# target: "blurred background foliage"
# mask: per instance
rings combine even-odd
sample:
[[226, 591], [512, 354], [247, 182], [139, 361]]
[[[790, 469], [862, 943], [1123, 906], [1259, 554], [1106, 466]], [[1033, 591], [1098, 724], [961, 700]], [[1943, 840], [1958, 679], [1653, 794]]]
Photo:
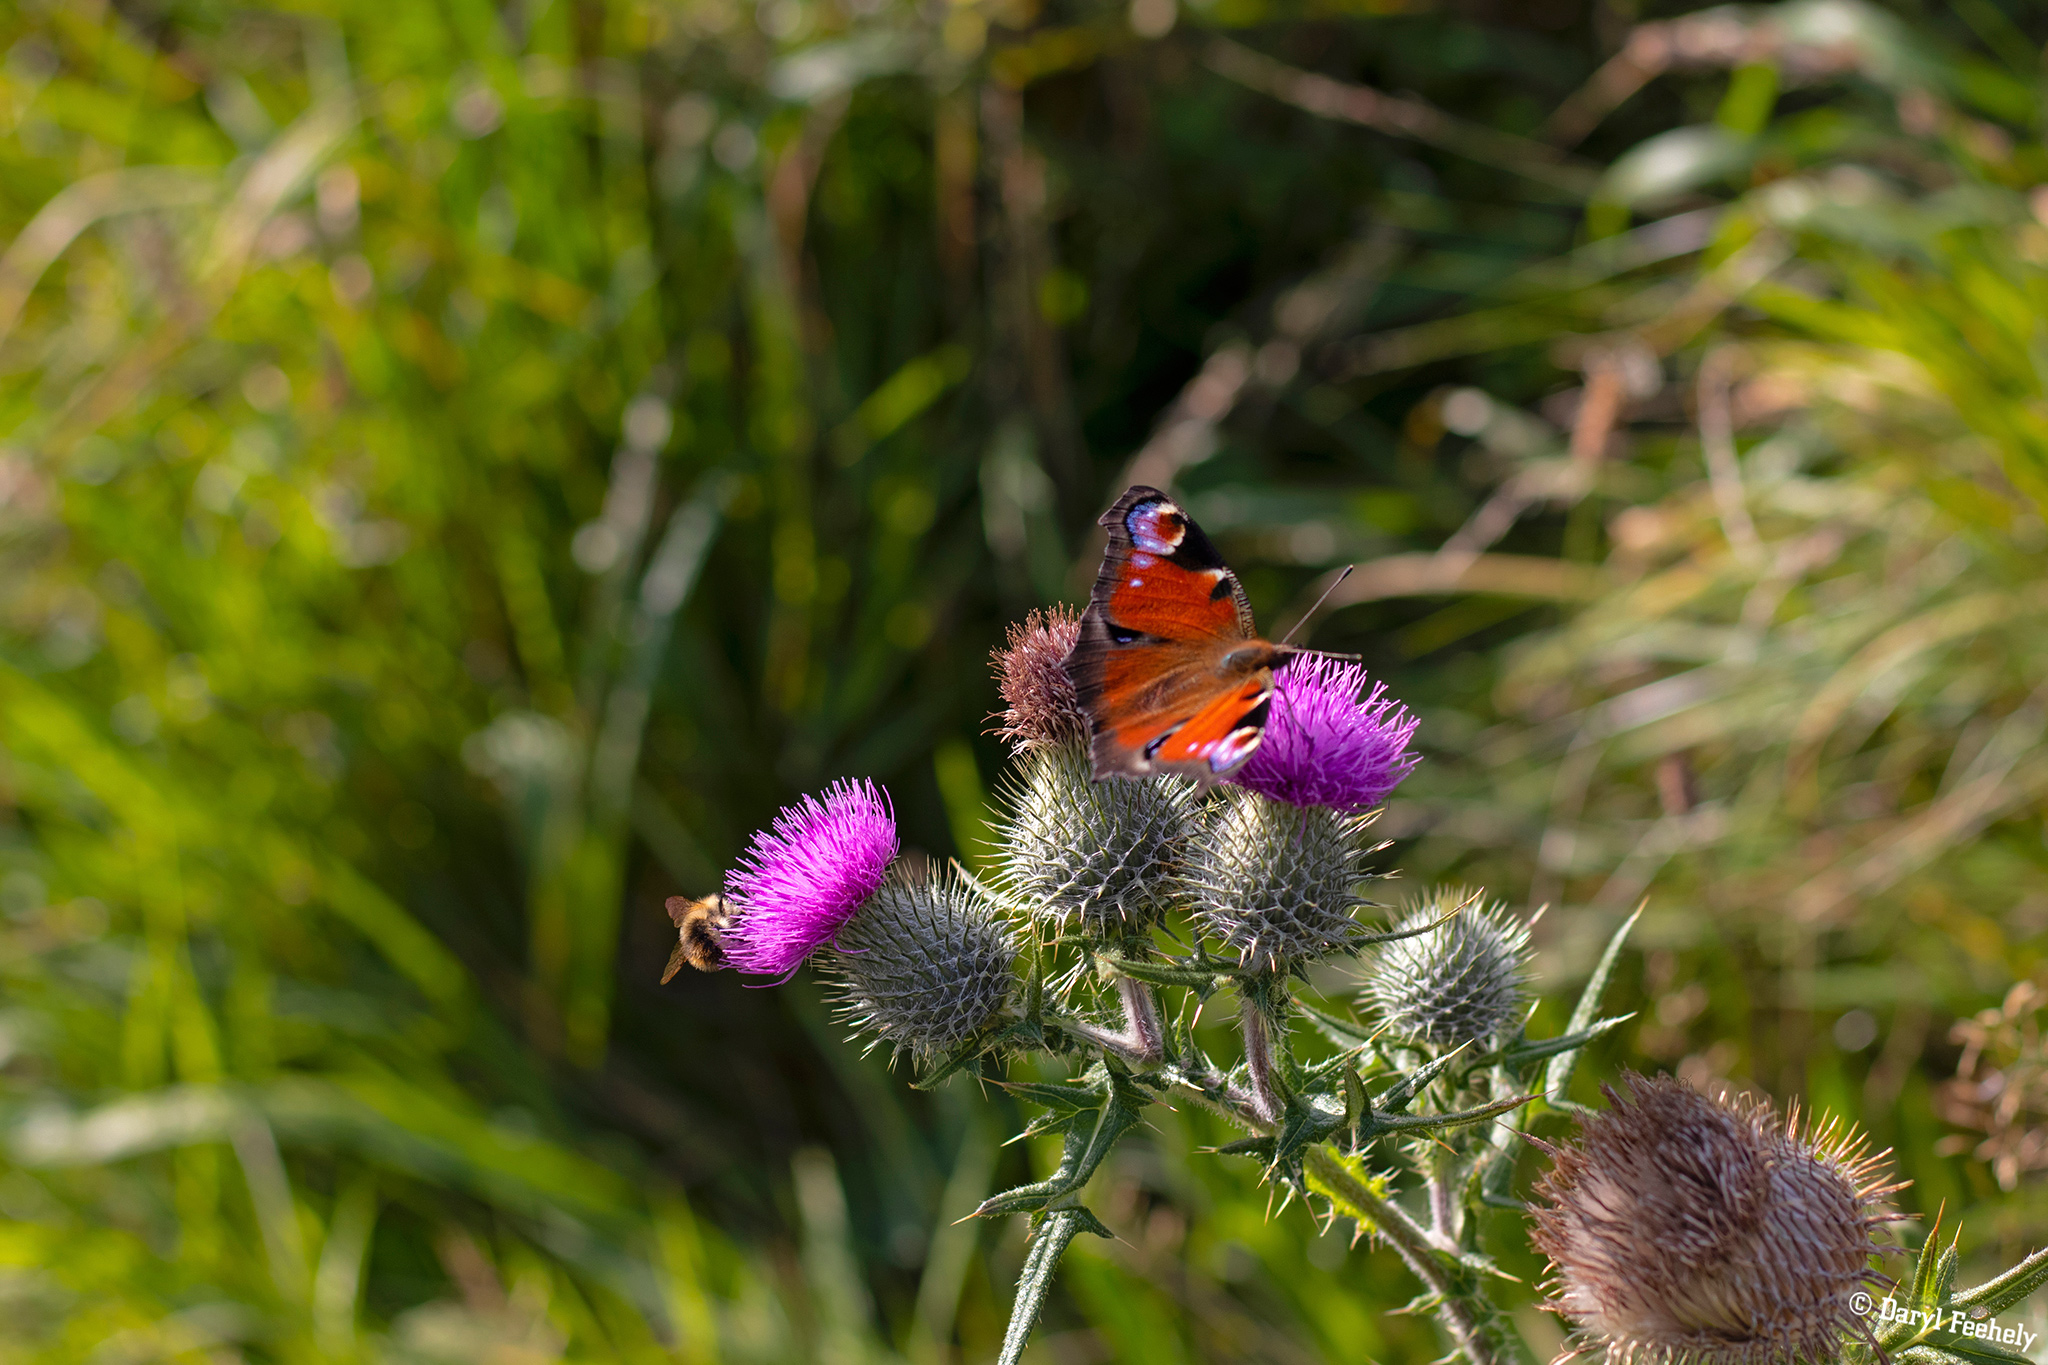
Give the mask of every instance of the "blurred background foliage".
[[[1581, 1083], [1630, 1064], [1748, 1085], [1852, 1115], [1901, 1153], [1913, 1210], [1963, 1209], [1983, 1270], [2048, 1235], [2042, 1015], [2048, 641], [2048, 206], [2040, 11], [2012, 0], [1885, 6], [1838, 0], [1692, 11], [1625, 0], [679, 0], [449, 0], [439, 5], [42, 2], [0, 24], [0, 1361], [977, 1361], [998, 1342], [1024, 1230], [953, 1221], [1045, 1152], [999, 1145], [1019, 1116], [963, 1082], [924, 1096], [847, 1046], [808, 980], [757, 992], [724, 975], [654, 985], [671, 940], [662, 897], [702, 893], [778, 804], [849, 772], [886, 781], [914, 846], [972, 860], [1004, 758], [985, 736], [988, 649], [1027, 607], [1086, 593], [1097, 512], [1130, 480], [1181, 488], [1277, 630], [1355, 560], [1313, 638], [1363, 656], [1421, 716], [1425, 763], [1384, 816], [1411, 884], [1455, 875], [1535, 908], [1544, 988], [1570, 988], [1622, 914], [1649, 897], [1626, 1028]], [[1078, 1362], [1420, 1360], [1439, 1353], [1396, 1261], [1264, 1207], [1250, 1172], [1187, 1154], [1218, 1135], [1178, 1114], [1101, 1177], [1116, 1242], [1077, 1253], [1033, 1358]]]

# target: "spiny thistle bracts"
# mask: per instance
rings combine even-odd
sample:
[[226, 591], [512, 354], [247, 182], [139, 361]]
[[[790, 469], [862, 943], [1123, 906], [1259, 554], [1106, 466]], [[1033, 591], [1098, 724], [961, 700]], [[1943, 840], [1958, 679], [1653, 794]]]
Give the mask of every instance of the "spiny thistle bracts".
[[1031, 913], [1058, 926], [1076, 926], [1096, 937], [1142, 933], [1171, 902], [1198, 804], [1193, 785], [1174, 778], [1092, 782], [1085, 747], [1072, 743], [1026, 753], [1019, 773], [1007, 782], [1001, 798], [1006, 811], [998, 830], [1002, 890]]
[[1469, 1042], [1484, 1050], [1503, 1042], [1522, 1022], [1529, 951], [1529, 926], [1508, 914], [1503, 903], [1480, 904], [1481, 891], [1457, 887], [1436, 889], [1406, 909], [1391, 931], [1413, 930], [1444, 918], [1453, 908], [1464, 906], [1454, 918], [1421, 935], [1380, 944], [1372, 949], [1363, 978], [1360, 1005], [1386, 1023], [1391, 1038], [1424, 1043], [1445, 1051]]
[[727, 880], [726, 896], [735, 917], [722, 936], [728, 964], [744, 973], [784, 977], [836, 935], [863, 902], [880, 887], [900, 845], [888, 794], [871, 781], [841, 780], [819, 797], [806, 795], [799, 804], [782, 809], [769, 830], [758, 831]]
[[1869, 1267], [1873, 1232], [1898, 1216], [1881, 1210], [1883, 1198], [1902, 1186], [1885, 1183], [1888, 1152], [1869, 1156], [1851, 1129], [1779, 1121], [1768, 1102], [1739, 1098], [1709, 1099], [1675, 1078], [1629, 1075], [1630, 1101], [1606, 1089], [1612, 1110], [1583, 1119], [1577, 1141], [1552, 1149], [1555, 1164], [1535, 1184], [1534, 1244], [1552, 1261], [1551, 1306], [1575, 1325], [1579, 1353], [1603, 1348], [1609, 1365], [1776, 1365], [1838, 1358], [1843, 1340], [1864, 1330], [1851, 1299], [1867, 1285], [1882, 1283]]
[[900, 871], [884, 882], [838, 935], [829, 967], [838, 984], [843, 1018], [875, 1041], [920, 1055], [941, 1052], [973, 1036], [1006, 1003], [1014, 984], [1015, 944], [1012, 931], [975, 884], [953, 870], [931, 878], [907, 876]]
[[1019, 752], [1071, 743], [1086, 744], [1091, 729], [1073, 681], [1062, 664], [1079, 637], [1080, 615], [1064, 604], [1030, 612], [1025, 622], [1010, 624], [1006, 645], [991, 654], [1004, 708], [997, 716], [1002, 722], [993, 732]]
[[1263, 742], [1230, 780], [1276, 801], [1298, 806], [1326, 806], [1349, 813], [1361, 813], [1379, 805], [1420, 760], [1406, 749], [1419, 723], [1378, 684], [1364, 696], [1368, 678], [1364, 668], [1321, 656], [1300, 655], [1278, 668]]
[[1198, 931], [1219, 943], [1224, 953], [1259, 971], [1276, 971], [1350, 947], [1361, 931], [1351, 912], [1367, 901], [1355, 893], [1358, 883], [1369, 876], [1364, 863], [1376, 846], [1367, 834], [1367, 818], [1320, 806], [1296, 807], [1245, 790], [1227, 788], [1211, 806], [1204, 827], [1190, 843], [1185, 880]]

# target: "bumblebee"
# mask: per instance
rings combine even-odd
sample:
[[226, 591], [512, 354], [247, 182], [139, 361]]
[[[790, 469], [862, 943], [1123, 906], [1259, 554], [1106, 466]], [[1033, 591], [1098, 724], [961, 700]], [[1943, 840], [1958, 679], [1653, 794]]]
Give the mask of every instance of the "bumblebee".
[[732, 916], [723, 896], [714, 894], [697, 900], [682, 896], [670, 897], [665, 906], [678, 932], [679, 940], [669, 959], [661, 979], [662, 984], [670, 983], [685, 962], [700, 971], [717, 971], [728, 966], [721, 935], [730, 925]]

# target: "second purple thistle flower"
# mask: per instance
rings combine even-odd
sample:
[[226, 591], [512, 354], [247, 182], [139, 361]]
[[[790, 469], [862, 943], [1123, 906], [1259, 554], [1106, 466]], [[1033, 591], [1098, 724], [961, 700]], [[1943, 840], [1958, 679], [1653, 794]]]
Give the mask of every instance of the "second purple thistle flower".
[[770, 829], [759, 831], [727, 879], [727, 895], [736, 907], [736, 918], [724, 938], [729, 964], [744, 973], [785, 977], [834, 937], [881, 884], [900, 847], [889, 796], [872, 781], [840, 780], [823, 793], [781, 810]]
[[1271, 799], [1297, 806], [1322, 806], [1357, 814], [1379, 805], [1420, 760], [1406, 749], [1419, 722], [1378, 684], [1366, 695], [1367, 675], [1363, 668], [1320, 656], [1304, 655], [1291, 659], [1276, 672], [1276, 689], [1262, 743], [1231, 780]]

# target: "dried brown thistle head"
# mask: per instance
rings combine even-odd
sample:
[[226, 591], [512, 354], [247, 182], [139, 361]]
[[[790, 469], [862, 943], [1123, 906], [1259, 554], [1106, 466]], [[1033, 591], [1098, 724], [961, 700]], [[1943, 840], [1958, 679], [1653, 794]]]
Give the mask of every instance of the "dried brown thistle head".
[[1033, 609], [1023, 623], [1011, 623], [1006, 646], [993, 652], [992, 656], [1004, 706], [994, 733], [1009, 742], [1015, 752], [1088, 741], [1089, 723], [1063, 662], [1079, 635], [1080, 615], [1066, 604], [1043, 609]]
[[1578, 1334], [1569, 1357], [1603, 1348], [1609, 1365], [1760, 1365], [1837, 1357], [1843, 1338], [1865, 1330], [1850, 1301], [1859, 1288], [1882, 1282], [1869, 1267], [1873, 1232], [1898, 1216], [1884, 1211], [1888, 1153], [1869, 1154], [1855, 1132], [1832, 1123], [1802, 1125], [1797, 1112], [1781, 1123], [1767, 1101], [1704, 1097], [1680, 1080], [1629, 1075], [1629, 1102], [1607, 1088], [1611, 1111], [1582, 1119], [1577, 1141], [1551, 1149], [1555, 1165], [1537, 1182], [1534, 1242], [1551, 1260], [1550, 1307], [1570, 1320]]

